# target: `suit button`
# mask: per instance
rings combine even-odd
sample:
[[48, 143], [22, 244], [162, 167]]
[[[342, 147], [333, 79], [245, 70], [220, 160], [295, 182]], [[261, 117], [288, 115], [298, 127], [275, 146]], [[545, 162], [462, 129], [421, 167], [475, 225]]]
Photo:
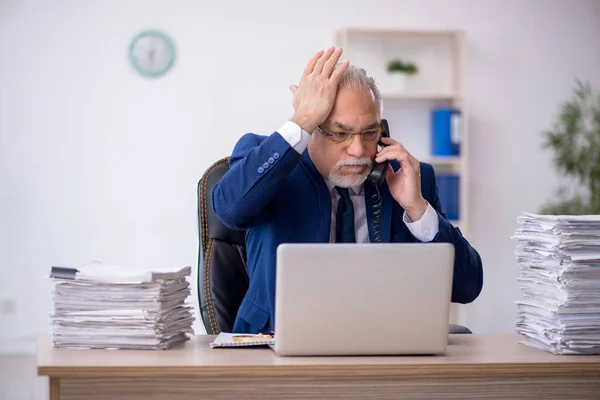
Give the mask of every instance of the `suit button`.
[[264, 171], [265, 170], [261, 167], [259, 167], [257, 171], [259, 174], [262, 174]]
[[262, 167], [265, 169], [269, 168], [270, 164], [266, 162], [265, 162]]
[[268, 163], [271, 164], [275, 163], [274, 162], [274, 158], [272, 157], [268, 159]]
[[273, 158], [276, 159], [278, 159], [280, 155], [279, 156], [279, 152], [278, 154], [277, 152], [273, 154]]

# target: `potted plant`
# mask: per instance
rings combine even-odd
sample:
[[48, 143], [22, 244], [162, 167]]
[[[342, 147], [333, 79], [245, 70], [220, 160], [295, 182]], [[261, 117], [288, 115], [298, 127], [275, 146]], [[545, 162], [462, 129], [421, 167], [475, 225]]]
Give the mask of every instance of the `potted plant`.
[[418, 71], [418, 67], [413, 63], [404, 61], [400, 59], [394, 59], [389, 61], [387, 65], [387, 71], [389, 75], [390, 81], [390, 87], [393, 92], [404, 92], [406, 89], [406, 85], [408, 76], [415, 75]]
[[554, 152], [553, 163], [558, 173], [565, 177], [570, 177], [570, 185], [559, 187], [558, 194], [555, 201], [546, 203], [541, 209], [541, 213], [553, 215], [567, 215], [600, 214], [600, 93], [593, 91], [588, 83], [577, 82], [573, 97], [568, 101], [562, 104], [560, 111], [552, 129], [544, 132], [545, 140], [542, 148], [551, 148]]

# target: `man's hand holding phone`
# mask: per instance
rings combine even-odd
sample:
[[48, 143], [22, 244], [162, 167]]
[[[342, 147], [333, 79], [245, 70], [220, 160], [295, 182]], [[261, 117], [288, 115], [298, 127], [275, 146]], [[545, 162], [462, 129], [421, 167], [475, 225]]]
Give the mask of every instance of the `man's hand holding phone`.
[[315, 54], [306, 66], [298, 86], [292, 85], [290, 88], [293, 94], [293, 105], [295, 113], [291, 120], [301, 127], [307, 133], [312, 134], [316, 127], [326, 120], [332, 109], [334, 104], [338, 85], [344, 71], [348, 68], [349, 62], [345, 61], [336, 70], [335, 67], [342, 53], [342, 49], [331, 47], [325, 51], [321, 50]]
[[392, 168], [388, 168], [386, 179], [391, 193], [393, 197], [404, 209], [411, 220], [416, 221], [420, 220], [427, 209], [428, 205], [427, 201], [422, 197], [421, 186], [420, 165], [418, 160], [407, 151], [403, 145], [392, 138], [382, 138], [381, 140], [386, 146], [376, 155], [375, 162], [381, 162], [388, 160], [395, 160], [399, 162], [401, 166], [399, 170], [395, 173]]

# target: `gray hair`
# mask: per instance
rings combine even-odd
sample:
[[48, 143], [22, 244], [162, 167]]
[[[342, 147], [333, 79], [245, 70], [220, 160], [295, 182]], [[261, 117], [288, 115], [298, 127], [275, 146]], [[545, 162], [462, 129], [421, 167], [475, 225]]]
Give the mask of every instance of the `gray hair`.
[[[379, 88], [378, 88], [374, 78], [368, 76], [365, 69], [350, 64], [342, 76], [338, 87], [345, 87], [360, 90], [371, 96], [380, 116], [383, 112], [383, 100]], [[337, 63], [336, 68], [340, 66], [342, 63]]]

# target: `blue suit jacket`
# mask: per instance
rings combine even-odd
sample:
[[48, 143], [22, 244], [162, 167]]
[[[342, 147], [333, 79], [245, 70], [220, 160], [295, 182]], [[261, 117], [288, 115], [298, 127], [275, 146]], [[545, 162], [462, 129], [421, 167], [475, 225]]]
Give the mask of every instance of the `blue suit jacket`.
[[[248, 291], [238, 311], [233, 331], [254, 333], [274, 331], [274, 319], [276, 249], [280, 243], [306, 243], [329, 242], [331, 214], [331, 197], [325, 182], [311, 160], [307, 149], [301, 156], [280, 134], [276, 132], [268, 136], [246, 134], [238, 142], [230, 158], [230, 169], [213, 189], [213, 205], [217, 216], [228, 228], [246, 231], [247, 269], [250, 280]], [[421, 163], [421, 180], [423, 196], [439, 214], [439, 232], [433, 241], [453, 243], [455, 250], [455, 257], [452, 296], [452, 302], [465, 303], [473, 301], [482, 289], [483, 275], [481, 258], [457, 229], [448, 222], [441, 208], [433, 168], [430, 164]], [[417, 242], [402, 220], [404, 211], [391, 195], [385, 182], [380, 188], [382, 199], [382, 213], [381, 228], [384, 242]], [[366, 183], [364, 189], [370, 240], [374, 242], [372, 228], [373, 212], [372, 195], [376, 192], [373, 185]], [[396, 171], [398, 163], [391, 163]]]

